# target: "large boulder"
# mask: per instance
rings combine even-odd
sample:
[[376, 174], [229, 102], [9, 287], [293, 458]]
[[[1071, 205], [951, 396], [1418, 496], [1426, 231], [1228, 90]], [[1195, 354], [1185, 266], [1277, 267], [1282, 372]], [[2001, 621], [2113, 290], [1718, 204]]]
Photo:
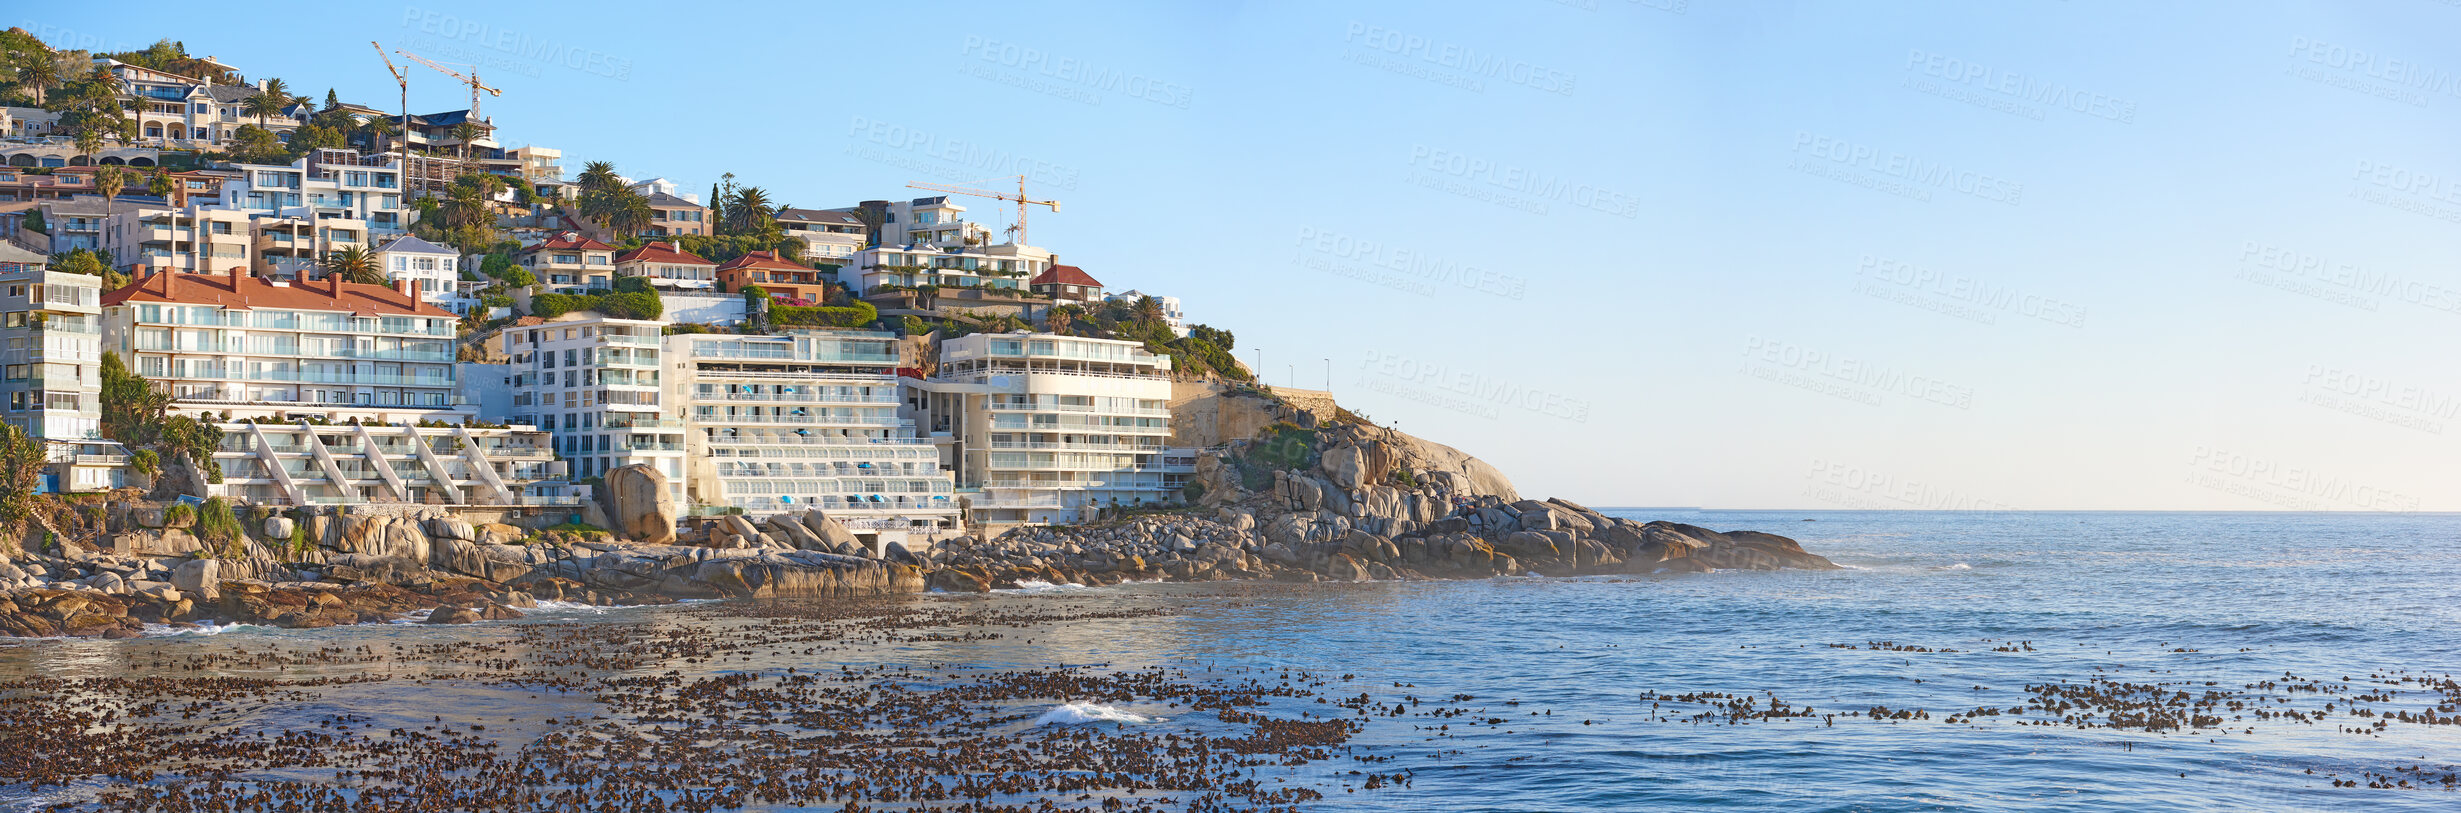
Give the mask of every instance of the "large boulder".
[[212, 559], [198, 559], [183, 563], [173, 572], [170, 583], [184, 594], [210, 600], [218, 599], [218, 589], [221, 582], [220, 563]]
[[613, 530], [619, 537], [643, 544], [670, 544], [676, 539], [676, 525], [680, 516], [666, 476], [655, 468], [645, 464], [634, 464], [610, 469], [603, 477], [607, 493], [606, 505]]
[[261, 528], [266, 538], [276, 540], [288, 540], [292, 535], [295, 529], [295, 523], [293, 519], [283, 516], [270, 516], [265, 518]]
[[802, 522], [824, 546], [841, 553], [847, 553], [849, 548], [860, 550], [864, 547], [859, 539], [841, 523], [819, 511], [808, 511], [800, 516]]

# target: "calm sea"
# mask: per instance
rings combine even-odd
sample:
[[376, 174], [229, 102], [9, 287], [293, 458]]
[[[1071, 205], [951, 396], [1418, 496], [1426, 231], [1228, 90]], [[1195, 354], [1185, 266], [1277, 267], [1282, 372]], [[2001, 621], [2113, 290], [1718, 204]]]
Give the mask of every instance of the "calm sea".
[[[877, 646], [839, 657], [863, 662], [1038, 667], [1071, 664], [1340, 675], [1377, 699], [1466, 695], [1486, 725], [1458, 721], [1439, 736], [1418, 717], [1373, 722], [1350, 744], [1382, 770], [1408, 770], [1407, 788], [1356, 788], [1349, 762], [1319, 764], [1288, 777], [1327, 791], [1319, 810], [1765, 810], [1770, 811], [2461, 810], [2461, 790], [2335, 787], [2332, 782], [2411, 769], [2461, 771], [2461, 726], [2388, 723], [2336, 714], [2309, 724], [2225, 711], [2228, 723], [2175, 731], [2034, 723], [2060, 715], [2027, 714], [1948, 721], [1950, 714], [2033, 703], [2032, 686], [2160, 685], [2161, 690], [2286, 696], [2251, 684], [2313, 680], [2397, 693], [2367, 705], [2387, 711], [2432, 709], [2442, 695], [2392, 678], [2449, 677], [2461, 662], [2461, 514], [1759, 512], [1634, 509], [1608, 513], [1786, 534], [1847, 568], [1828, 572], [1721, 572], [1678, 576], [1372, 584], [1293, 589], [1155, 584], [913, 599], [998, 606], [1167, 607], [1169, 615], [1074, 621], [992, 639]], [[168, 655], [278, 644], [343, 647], [492, 636], [491, 627], [378, 626], [312, 631], [253, 630], [126, 641], [43, 641], [0, 645], [0, 677], [110, 675]], [[474, 707], [493, 717], [587, 714], [589, 699], [406, 682], [356, 685], [321, 707], [418, 722], [438, 708]], [[1735, 721], [1665, 697], [1708, 692], [1815, 709], [1816, 716]], [[533, 618], [591, 625], [690, 614], [663, 608], [547, 611]], [[1929, 718], [1885, 722], [1843, 714], [1878, 707], [1921, 711]], [[252, 713], [270, 727], [307, 712], [275, 705]], [[2313, 695], [2288, 699], [2303, 710], [2331, 700]], [[793, 665], [783, 653], [753, 667]]]

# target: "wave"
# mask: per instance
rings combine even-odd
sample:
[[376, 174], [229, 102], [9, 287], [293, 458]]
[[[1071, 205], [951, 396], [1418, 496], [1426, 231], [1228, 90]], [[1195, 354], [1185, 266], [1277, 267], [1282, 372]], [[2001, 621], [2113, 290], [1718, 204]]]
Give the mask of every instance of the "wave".
[[1953, 564], [1942, 566], [1936, 566], [1929, 569], [1936, 571], [1970, 571], [1974, 567], [1964, 562], [1958, 562]]
[[142, 630], [144, 637], [167, 637], [188, 635], [209, 636], [245, 629], [270, 629], [262, 625], [240, 623], [218, 624], [208, 621], [189, 628], [162, 624], [146, 624]]
[[1105, 722], [1124, 724], [1145, 724], [1163, 721], [1167, 718], [1150, 717], [1133, 713], [1111, 706], [1094, 703], [1077, 703], [1071, 702], [1054, 708], [1046, 712], [1035, 721], [1035, 725], [1078, 725]]
[[993, 589], [993, 593], [1040, 593], [1092, 589], [1086, 585], [1078, 583], [1068, 583], [1056, 584], [1041, 580], [1020, 580], [1016, 588]]

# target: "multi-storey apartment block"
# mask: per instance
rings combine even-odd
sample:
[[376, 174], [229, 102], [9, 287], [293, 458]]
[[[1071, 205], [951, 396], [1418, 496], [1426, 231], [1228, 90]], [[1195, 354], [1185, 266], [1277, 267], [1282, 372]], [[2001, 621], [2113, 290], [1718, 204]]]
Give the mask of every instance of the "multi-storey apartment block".
[[102, 221], [101, 247], [109, 251], [115, 265], [124, 271], [140, 267], [174, 270], [189, 273], [223, 273], [232, 268], [249, 268], [253, 258], [254, 220], [245, 212], [194, 205], [177, 209], [156, 205], [139, 204], [135, 207], [118, 207]]
[[1170, 500], [1194, 472], [1194, 450], [1165, 448], [1170, 429], [1171, 366], [1169, 358], [1148, 353], [1138, 342], [1019, 333], [969, 335], [944, 342], [937, 376], [914, 386], [923, 391], [913, 405], [933, 439], [947, 438], [961, 487], [973, 488], [971, 519], [987, 524], [1068, 522], [1084, 519], [1100, 507], [1148, 504]]
[[1029, 294], [1028, 280], [1048, 270], [1052, 263], [1049, 254], [1038, 249], [1004, 244], [981, 248], [942, 248], [926, 245], [872, 247], [858, 252], [854, 261], [855, 275], [867, 295], [889, 285], [901, 287], [980, 288]]
[[[399, 170], [390, 154], [363, 154], [347, 149], [319, 150], [288, 165], [232, 165], [240, 175], [224, 185], [221, 206], [261, 217], [285, 217], [356, 222], [359, 228], [389, 234], [408, 229]], [[365, 233], [353, 243], [367, 245]]]
[[612, 246], [572, 231], [555, 233], [539, 243], [524, 247], [517, 255], [519, 262], [530, 270], [538, 281], [561, 292], [575, 292], [612, 287], [616, 249]]
[[900, 417], [897, 337], [889, 333], [843, 330], [806, 330], [777, 335], [678, 334], [665, 341], [676, 372], [668, 393], [685, 423], [694, 505], [757, 514], [812, 508], [823, 510], [860, 534], [882, 534], [881, 541], [899, 541], [908, 534], [933, 535], [956, 524], [958, 506], [952, 495], [952, 482], [930, 440], [917, 439], [912, 422]]
[[685, 505], [683, 423], [664, 414], [662, 392], [661, 322], [617, 319], [586, 312], [534, 324], [519, 324], [501, 332], [502, 351], [513, 361], [512, 423], [534, 425], [553, 434], [555, 451], [573, 463], [572, 474], [579, 479], [596, 478], [619, 466], [646, 463], [666, 476], [677, 505]]
[[121, 485], [125, 458], [117, 444], [101, 439], [99, 403], [100, 313], [100, 277], [47, 271], [43, 256], [0, 242], [0, 349], [0, 399], [5, 399], [5, 422], [45, 442], [50, 453], [48, 470], [54, 490], [93, 491]]
[[547, 454], [543, 434], [527, 427], [477, 427], [456, 394], [454, 317], [419, 299], [406, 283], [390, 287], [326, 280], [292, 285], [233, 272], [226, 274], [155, 273], [102, 297], [105, 348], [121, 354], [134, 372], [169, 387], [173, 412], [217, 422], [225, 436], [215, 458], [225, 477], [216, 492], [250, 502], [285, 504], [379, 502], [504, 505], [569, 503]]

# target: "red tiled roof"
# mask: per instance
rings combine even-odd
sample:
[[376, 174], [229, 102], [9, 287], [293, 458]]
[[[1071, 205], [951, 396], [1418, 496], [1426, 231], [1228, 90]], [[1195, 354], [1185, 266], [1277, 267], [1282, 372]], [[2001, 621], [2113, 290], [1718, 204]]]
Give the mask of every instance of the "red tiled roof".
[[1103, 285], [1076, 266], [1055, 264], [1029, 281], [1029, 285], [1058, 284], [1098, 287]]
[[662, 241], [648, 243], [639, 248], [621, 253], [614, 259], [618, 264], [639, 261], [682, 264], [715, 265], [713, 261], [708, 260], [691, 253], [679, 250], [673, 244]]
[[759, 269], [813, 272], [812, 268], [780, 259], [774, 251], [761, 250], [750, 252], [719, 265], [717, 270]]
[[394, 287], [342, 282], [331, 278], [282, 286], [256, 277], [162, 271], [137, 279], [129, 285], [102, 295], [104, 307], [132, 302], [219, 306], [228, 309], [273, 309], [319, 311], [344, 311], [363, 316], [402, 315], [453, 318], [453, 314]]
[[587, 237], [575, 232], [560, 232], [537, 244], [526, 248], [525, 251], [548, 250], [592, 250], [613, 251], [614, 247]]

